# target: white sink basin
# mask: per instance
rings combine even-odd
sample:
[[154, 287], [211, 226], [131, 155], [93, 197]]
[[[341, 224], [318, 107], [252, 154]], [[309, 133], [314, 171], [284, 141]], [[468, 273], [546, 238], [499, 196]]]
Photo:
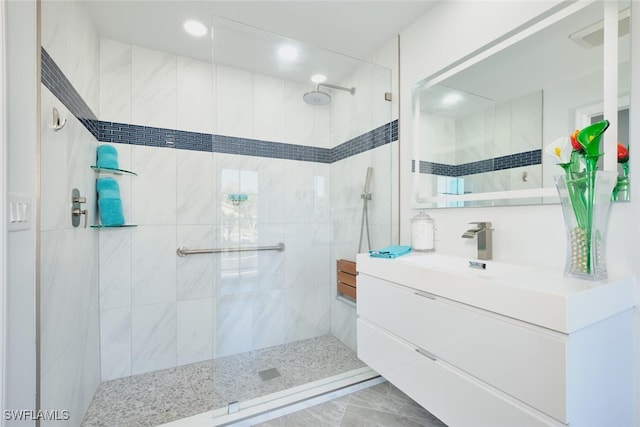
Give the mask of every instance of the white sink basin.
[[497, 262], [492, 260], [481, 260], [437, 254], [414, 254], [416, 253], [398, 258], [398, 262], [410, 264], [418, 267], [430, 269], [438, 271], [444, 271], [467, 276], [471, 275], [480, 278], [484, 277], [488, 279], [506, 275], [531, 271], [532, 267]]
[[[562, 270], [549, 270], [528, 266], [499, 262], [491, 260], [485, 261], [436, 253], [426, 254], [414, 252], [394, 259], [373, 258], [366, 254], [358, 254], [356, 263], [359, 274], [364, 274], [466, 304], [565, 333], [571, 332], [632, 306], [635, 299], [635, 281], [631, 278], [611, 279], [600, 281], [589, 281], [564, 277]], [[469, 267], [469, 261], [484, 264], [484, 269]]]

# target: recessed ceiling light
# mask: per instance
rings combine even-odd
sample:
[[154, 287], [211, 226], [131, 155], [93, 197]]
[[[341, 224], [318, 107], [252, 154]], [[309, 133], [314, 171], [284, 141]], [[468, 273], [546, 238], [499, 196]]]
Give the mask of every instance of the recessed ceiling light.
[[298, 51], [295, 47], [288, 45], [287, 45], [280, 47], [278, 50], [278, 54], [280, 58], [286, 61], [292, 61], [296, 59], [298, 55]]
[[325, 82], [327, 78], [325, 75], [321, 74], [316, 74], [311, 77], [311, 81], [318, 84], [323, 83]]
[[456, 93], [452, 93], [447, 95], [443, 98], [443, 103], [446, 105], [453, 105], [457, 103], [462, 100], [462, 96]]
[[186, 20], [183, 25], [184, 30], [191, 35], [198, 37], [205, 36], [208, 32], [207, 27], [202, 23], [198, 21], [194, 20]]

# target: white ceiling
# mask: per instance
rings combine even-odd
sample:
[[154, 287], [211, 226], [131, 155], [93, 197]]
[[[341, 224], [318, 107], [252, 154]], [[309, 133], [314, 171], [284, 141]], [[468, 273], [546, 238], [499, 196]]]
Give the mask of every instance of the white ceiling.
[[[365, 59], [424, 14], [435, 4], [435, 0], [421, 1], [248, 1], [126, 1], [86, 0], [92, 18], [99, 34], [104, 37], [132, 44], [211, 62], [213, 48], [216, 57], [214, 62], [274, 75], [283, 70], [267, 70], [266, 58], [262, 61], [266, 44], [281, 43], [284, 37], [305, 43], [311, 52], [305, 56], [318, 58], [320, 50], [312, 48], [317, 47], [355, 58]], [[196, 39], [183, 32], [182, 25], [186, 19], [198, 19], [215, 30], [215, 21], [224, 23], [223, 28], [234, 27], [217, 16], [263, 30], [257, 32], [243, 26], [235, 26], [235, 35], [225, 37], [224, 46], [213, 47], [211, 37]], [[233, 44], [240, 32], [261, 34], [259, 42]], [[309, 70], [297, 70], [301, 75], [280, 75], [280, 77], [307, 81], [311, 72], [319, 72], [317, 65], [311, 65]], [[342, 62], [325, 56], [321, 61], [325, 63]], [[337, 73], [344, 73], [349, 61], [344, 58], [345, 62]]]

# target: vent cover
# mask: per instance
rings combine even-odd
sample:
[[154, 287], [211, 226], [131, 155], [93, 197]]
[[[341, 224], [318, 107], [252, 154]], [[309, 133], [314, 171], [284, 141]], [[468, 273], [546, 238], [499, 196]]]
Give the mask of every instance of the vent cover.
[[[569, 38], [581, 46], [588, 49], [600, 46], [602, 46], [604, 42], [604, 20], [601, 20], [570, 35]], [[629, 34], [630, 26], [630, 8], [627, 8], [619, 13], [618, 28], [618, 36], [620, 37]]]

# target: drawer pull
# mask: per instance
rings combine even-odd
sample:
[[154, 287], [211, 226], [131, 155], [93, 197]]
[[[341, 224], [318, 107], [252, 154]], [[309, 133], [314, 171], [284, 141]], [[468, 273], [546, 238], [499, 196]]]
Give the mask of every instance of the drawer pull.
[[433, 361], [437, 361], [437, 359], [435, 355], [427, 351], [420, 348], [416, 348], [415, 351], [424, 356], [432, 360]]
[[414, 292], [415, 295], [427, 298], [432, 300], [436, 300], [436, 297], [433, 295], [428, 293], [422, 292]]

